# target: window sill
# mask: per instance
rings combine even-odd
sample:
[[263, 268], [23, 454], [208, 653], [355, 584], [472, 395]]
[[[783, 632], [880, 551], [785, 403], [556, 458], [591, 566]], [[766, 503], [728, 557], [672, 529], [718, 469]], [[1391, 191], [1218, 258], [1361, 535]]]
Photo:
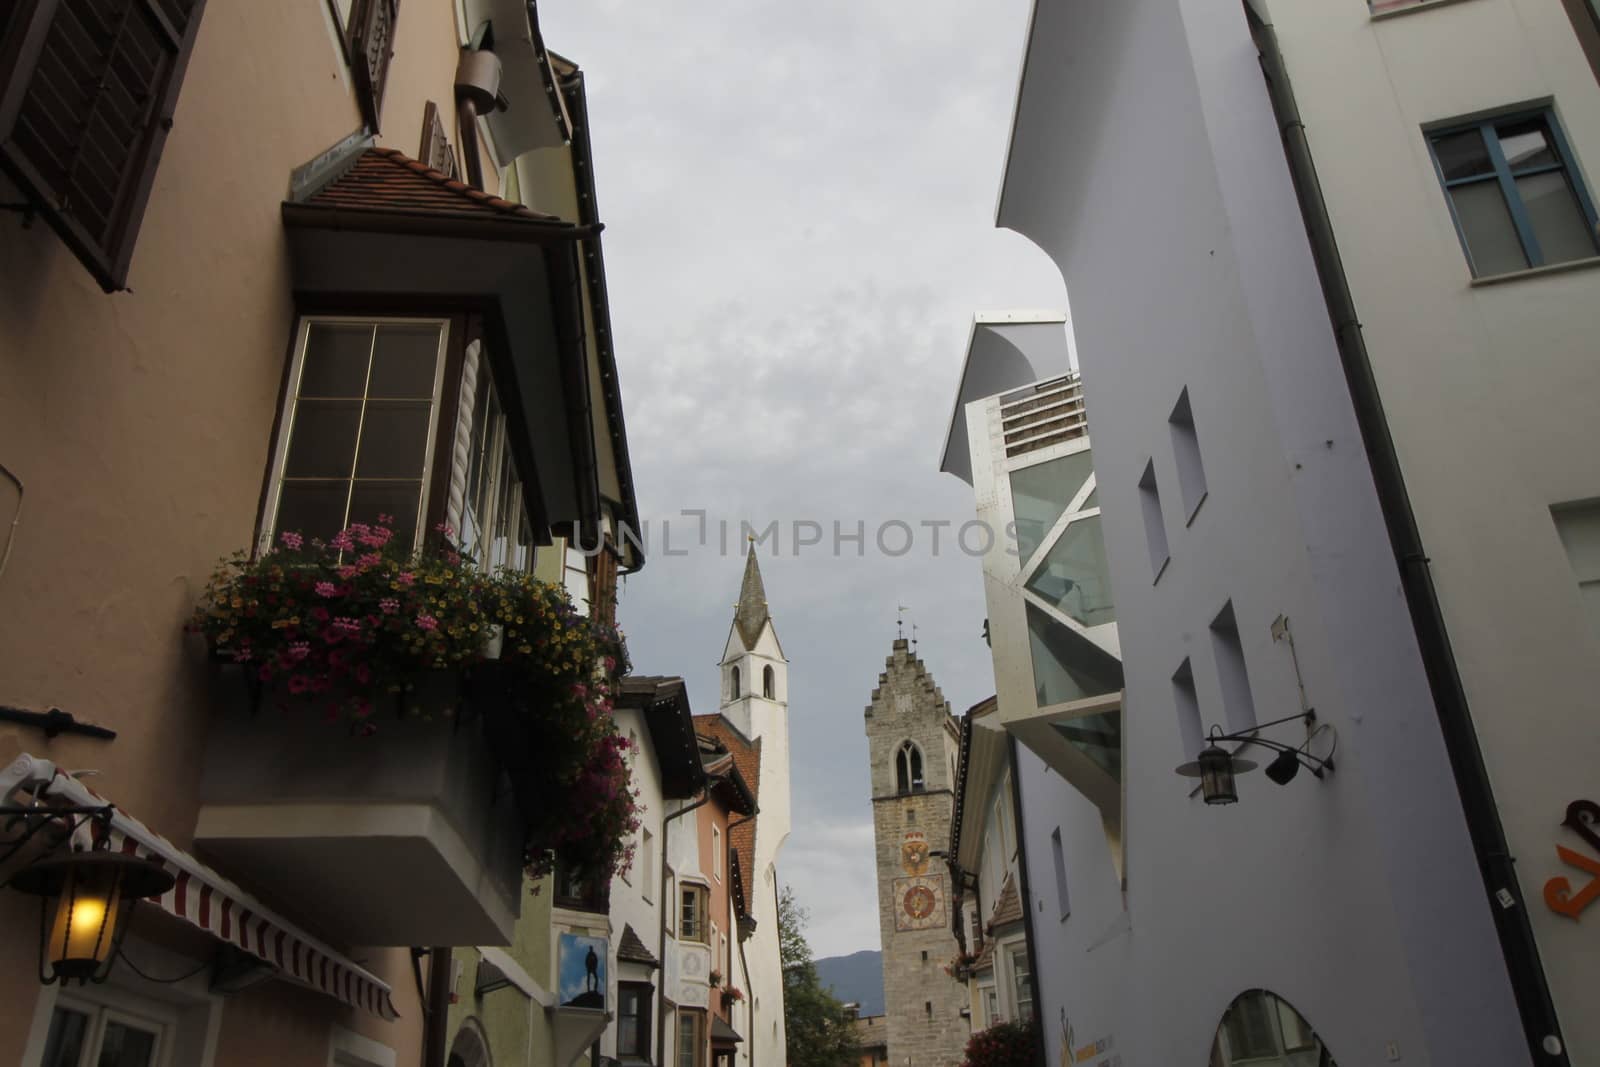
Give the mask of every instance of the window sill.
[[[1472, 278], [1469, 285], [1474, 288], [1497, 285], [1554, 274], [1583, 270], [1593, 269], [1600, 266], [1600, 256], [1593, 256], [1584, 258], [1530, 268], [1523, 270]], [[1452, 2], [1452, 0], [1436, 0], [1436, 2]]]
[[1189, 511], [1185, 524], [1186, 528], [1192, 526], [1198, 514], [1208, 497], [1208, 491], [1202, 491], [1201, 495]]
[[1374, 12], [1369, 14], [1370, 21], [1377, 22], [1391, 19], [1457, 3], [1464, 2], [1464, 0], [1422, 0], [1422, 2], [1403, 7], [1381, 12]]

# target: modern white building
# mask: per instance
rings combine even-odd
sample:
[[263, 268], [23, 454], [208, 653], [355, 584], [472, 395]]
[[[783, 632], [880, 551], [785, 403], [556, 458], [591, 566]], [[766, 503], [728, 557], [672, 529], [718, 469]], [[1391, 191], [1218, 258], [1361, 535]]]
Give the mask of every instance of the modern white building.
[[[1600, 736], [1593, 726], [1600, 479], [1589, 413], [1600, 390], [1593, 340], [1600, 325], [1600, 255], [1590, 173], [1600, 156], [1593, 5], [1506, 0], [1376, 4], [1358, 0], [1040, 0], [1032, 14], [996, 222], [1031, 238], [1060, 268], [1070, 293], [1124, 680], [1118, 705], [1120, 786], [1097, 795], [1066, 775], [1027, 775], [1034, 749], [1019, 754], [1033, 919], [1055, 914], [1061, 953], [1042, 953], [1037, 976], [1050, 1062], [1269, 1063], [1585, 1064], [1600, 1056], [1600, 1017], [1585, 1001], [1600, 977], [1600, 928], [1580, 920], [1600, 866], [1592, 780]], [[1300, 748], [1321, 779], [1304, 769], [1282, 788], [1259, 773], [1239, 777], [1237, 805], [1214, 806], [1174, 766], [1195, 759], [1210, 727]], [[1275, 753], [1246, 745], [1238, 756], [1267, 763]]]

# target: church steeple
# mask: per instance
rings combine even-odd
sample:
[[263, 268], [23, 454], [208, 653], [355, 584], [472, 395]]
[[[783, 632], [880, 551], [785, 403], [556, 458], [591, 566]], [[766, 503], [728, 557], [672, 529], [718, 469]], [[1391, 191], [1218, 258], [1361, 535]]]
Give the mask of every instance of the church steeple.
[[756, 547], [752, 543], [749, 549], [738, 603], [735, 616], [735, 626], [746, 650], [754, 649], [764, 626], [770, 619], [764, 586], [758, 563]]

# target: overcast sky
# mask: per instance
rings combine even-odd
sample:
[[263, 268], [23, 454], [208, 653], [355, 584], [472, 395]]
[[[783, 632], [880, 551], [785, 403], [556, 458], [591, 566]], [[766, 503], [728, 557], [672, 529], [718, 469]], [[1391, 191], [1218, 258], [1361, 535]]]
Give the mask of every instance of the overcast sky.
[[[547, 44], [585, 68], [612, 312], [636, 487], [652, 541], [646, 569], [627, 581], [620, 612], [637, 671], [685, 676], [697, 714], [717, 709], [718, 665], [742, 574], [740, 522], [781, 524], [778, 543], [764, 546], [761, 562], [774, 623], [789, 658], [794, 827], [778, 870], [813, 915], [808, 937], [818, 957], [880, 947], [863, 713], [894, 637], [897, 604], [918, 624], [919, 650], [957, 714], [994, 690], [987, 651], [979, 563], [919, 524], [973, 518], [972, 490], [937, 468], [974, 310], [1066, 307], [1060, 275], [1036, 247], [992, 224], [1029, 8], [1028, 0], [823, 0], [805, 5], [754, 0], [546, 0], [539, 8]], [[917, 530], [910, 553], [889, 557], [873, 542], [881, 522], [899, 519]], [[818, 522], [823, 544], [794, 550], [793, 522]], [[834, 522], [848, 535], [865, 522], [866, 546], [833, 551]], [[706, 546], [683, 509], [704, 509], [711, 528]], [[906, 537], [893, 527], [884, 542], [898, 552]], [[660, 543], [663, 519], [671, 524], [671, 553]], [[720, 521], [728, 522], [727, 555], [718, 542]]]

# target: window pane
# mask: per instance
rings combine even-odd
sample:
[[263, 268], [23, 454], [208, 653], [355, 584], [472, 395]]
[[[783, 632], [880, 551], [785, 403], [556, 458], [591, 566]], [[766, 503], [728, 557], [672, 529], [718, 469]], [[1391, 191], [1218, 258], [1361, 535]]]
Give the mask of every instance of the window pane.
[[356, 469], [357, 478], [418, 478], [424, 473], [431, 402], [425, 401], [370, 400], [367, 405], [361, 433], [360, 453]]
[[1232, 1059], [1236, 1062], [1244, 1059], [1273, 1057], [1277, 1055], [1278, 1048], [1270, 1009], [1264, 994], [1256, 992], [1240, 998], [1228, 1012], [1225, 1022]]
[[155, 1033], [113, 1020], [107, 1020], [96, 1067], [149, 1067], [153, 1063], [157, 1037]]
[[1122, 687], [1122, 676], [1116, 660], [1079, 634], [1074, 633], [1034, 605], [1026, 605], [1037, 705], [1042, 707], [1112, 692]]
[[1543, 264], [1557, 263], [1596, 255], [1596, 246], [1587, 222], [1563, 173], [1559, 171], [1550, 171], [1516, 179], [1516, 186], [1527, 212], [1542, 254]]
[[290, 478], [313, 477], [349, 478], [351, 472], [361, 414], [361, 402], [357, 400], [302, 400], [296, 404], [291, 440], [283, 475]]
[[1529, 265], [1513, 225], [1497, 181], [1483, 181], [1449, 189], [1461, 230], [1469, 251], [1474, 274], [1480, 276], [1492, 275], [1525, 269]]
[[1026, 561], [1033, 555], [1051, 528], [1092, 472], [1092, 459], [1089, 452], [1085, 451], [1012, 472], [1011, 481], [1018, 550], [1021, 560]]
[[1493, 167], [1481, 134], [1478, 129], [1474, 129], [1433, 139], [1433, 148], [1446, 181], [1478, 175], [1492, 174]]
[[1558, 162], [1542, 116], [1497, 126], [1496, 131], [1502, 152], [1512, 170], [1551, 164]]
[[78, 1067], [82, 1054], [87, 1030], [90, 1020], [87, 1014], [69, 1009], [57, 1007], [53, 1014], [41, 1067]]
[[1115, 622], [1115, 612], [1108, 579], [1109, 572], [1100, 518], [1093, 516], [1070, 523], [1049, 551], [1044, 561], [1027, 583], [1027, 588], [1059, 607], [1072, 618], [1087, 626]]
[[387, 324], [378, 327], [368, 395], [374, 397], [401, 397], [429, 399], [433, 396], [439, 353], [441, 327], [437, 325]]
[[1065, 739], [1114, 779], [1121, 781], [1121, 712], [1102, 712], [1093, 715], [1050, 724]]
[[360, 397], [364, 393], [373, 333], [372, 327], [364, 325], [314, 323], [309, 327], [298, 393], [302, 396], [341, 397]]
[[332, 539], [344, 526], [344, 518], [349, 489], [349, 482], [286, 482], [282, 487], [277, 514], [277, 531], [289, 531], [301, 533], [307, 538]]
[[419, 480], [402, 482], [355, 482], [351, 500], [350, 521], [376, 525], [380, 514], [393, 516], [394, 522], [391, 528], [395, 531], [397, 543], [409, 546], [414, 536], [420, 506], [423, 483]]

